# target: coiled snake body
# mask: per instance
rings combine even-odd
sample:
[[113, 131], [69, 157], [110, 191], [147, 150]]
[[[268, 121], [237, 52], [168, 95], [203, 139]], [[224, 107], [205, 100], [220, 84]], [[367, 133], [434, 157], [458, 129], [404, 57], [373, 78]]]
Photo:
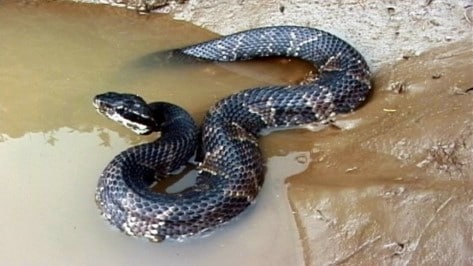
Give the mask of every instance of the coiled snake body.
[[263, 129], [289, 127], [330, 122], [335, 114], [351, 112], [363, 102], [370, 90], [370, 73], [367, 64], [361, 55], [350, 45], [329, 33], [313, 28], [290, 26], [278, 26], [249, 30], [199, 44], [176, 50], [183, 54], [211, 61], [233, 61], [272, 56], [296, 57], [313, 63], [318, 69], [318, 77], [314, 80], [296, 85], [252, 88], [236, 93], [217, 102], [208, 112], [201, 129], [203, 158], [195, 185], [179, 193], [165, 194], [149, 191], [151, 177], [159, 181], [188, 160], [197, 146], [198, 129], [189, 114], [177, 106], [167, 103], [153, 103], [148, 105], [139, 97], [126, 94], [107, 93], [96, 97], [94, 103], [99, 111], [109, 117], [140, 133], [148, 133], [152, 131], [161, 131], [161, 138], [154, 142], [130, 148], [116, 156], [109, 164], [100, 177], [96, 194], [96, 201], [101, 211], [111, 224], [130, 235], [145, 237], [153, 241], [160, 241], [169, 238], [179, 238], [206, 231], [235, 217], [253, 202], [263, 183], [263, 161], [257, 142], [258, 133]]

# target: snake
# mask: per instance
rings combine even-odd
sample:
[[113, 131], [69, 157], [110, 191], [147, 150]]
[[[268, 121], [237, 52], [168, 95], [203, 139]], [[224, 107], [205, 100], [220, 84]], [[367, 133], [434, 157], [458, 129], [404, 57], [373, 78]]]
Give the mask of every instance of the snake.
[[[127, 93], [107, 92], [95, 96], [93, 102], [96, 109], [102, 114], [139, 134], [148, 134], [160, 131], [160, 137], [151, 142], [131, 147], [115, 156], [100, 175], [95, 196], [95, 200], [102, 215], [114, 226], [126, 234], [158, 242], [168, 239], [182, 240], [190, 236], [197, 236], [209, 232], [236, 217], [254, 203], [264, 183], [264, 160], [258, 142], [264, 130], [332, 124], [337, 114], [350, 113], [365, 102], [371, 90], [371, 75], [367, 62], [355, 48], [345, 41], [326, 31], [315, 28], [299, 26], [271, 26], [247, 30], [171, 51], [201, 60], [215, 62], [230, 62], [266, 57], [298, 58], [312, 63], [317, 70], [317, 74], [297, 84], [260, 86], [236, 92], [217, 101], [207, 112], [200, 126], [195, 123], [191, 115], [179, 106], [166, 102], [147, 102], [139, 96]], [[201, 158], [196, 168], [198, 175], [194, 185], [175, 193], [157, 192], [150, 188], [152, 183], [164, 180], [188, 161], [200, 149]]]

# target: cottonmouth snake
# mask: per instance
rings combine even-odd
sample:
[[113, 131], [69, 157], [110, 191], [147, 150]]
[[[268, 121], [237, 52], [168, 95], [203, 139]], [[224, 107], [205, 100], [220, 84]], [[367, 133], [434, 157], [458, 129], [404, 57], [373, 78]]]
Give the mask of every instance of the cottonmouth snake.
[[254, 201], [263, 183], [263, 159], [259, 150], [257, 138], [261, 130], [269, 128], [282, 128], [331, 122], [335, 114], [351, 112], [365, 100], [371, 88], [369, 69], [364, 59], [353, 47], [330, 33], [313, 28], [292, 26], [277, 26], [249, 30], [176, 50], [174, 52], [210, 61], [229, 61], [246, 60], [258, 57], [278, 56], [299, 58], [311, 62], [318, 68], [317, 78], [297, 85], [259, 87], [238, 92], [219, 101], [208, 111], [201, 129], [201, 147], [203, 158], [198, 168], [199, 175], [195, 185], [179, 193], [169, 194], [152, 192], [149, 188], [151, 180], [161, 180], [191, 157], [198, 144], [198, 129], [189, 114], [179, 107], [169, 103], [159, 102], [147, 105], [140, 97], [127, 94], [107, 93], [95, 97], [94, 104], [101, 113], [142, 134], [146, 134], [152, 131], [161, 131], [161, 137], [156, 141], [130, 148], [117, 155], [106, 167], [99, 179], [96, 194], [96, 201], [104, 217], [112, 224], [129, 235], [145, 237], [153, 241], [160, 241], [169, 238], [181, 238], [207, 231], [235, 217]]

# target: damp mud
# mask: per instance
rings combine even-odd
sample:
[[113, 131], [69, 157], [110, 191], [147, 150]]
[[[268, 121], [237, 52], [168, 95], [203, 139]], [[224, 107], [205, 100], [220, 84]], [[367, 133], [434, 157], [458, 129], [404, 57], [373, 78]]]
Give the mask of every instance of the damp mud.
[[[373, 82], [374, 91], [367, 103], [355, 113], [339, 117], [335, 125], [316, 132], [304, 130], [278, 131], [261, 138], [263, 153], [267, 159], [265, 183], [256, 203], [235, 220], [203, 238], [157, 244], [128, 237], [112, 229], [99, 215], [94, 202], [94, 192], [97, 179], [105, 165], [120, 151], [154, 137], [142, 139], [96, 114], [91, 104], [93, 95], [109, 90], [136, 93], [150, 100], [164, 100], [184, 106], [199, 121], [212, 103], [233, 92], [258, 85], [296, 83], [310, 68], [304, 63], [278, 59], [231, 64], [166, 65], [155, 57], [155, 52], [209, 39], [217, 35], [162, 15], [144, 16], [118, 8], [57, 2], [25, 1], [0, 1], [0, 54], [0, 203], [3, 213], [0, 223], [0, 258], [9, 265], [85, 265], [128, 265], [138, 262], [142, 265], [168, 264], [173, 265], [418, 265], [473, 265], [473, 77], [472, 73], [473, 47], [470, 39], [452, 40], [437, 48], [402, 56], [400, 61], [383, 65], [376, 64]], [[365, 49], [369, 62], [375, 56]]]
[[419, 56], [382, 68], [374, 78], [374, 94], [366, 105], [352, 115], [338, 119], [341, 129], [329, 129], [315, 136], [305, 134], [299, 138], [313, 139], [309, 156], [307, 160], [311, 161], [307, 170], [288, 179], [289, 200], [294, 211], [304, 249], [304, 257], [307, 265], [345, 264], [352, 265], [471, 265], [473, 261], [473, 79], [472, 71], [473, 50], [470, 42], [460, 42], [429, 51]]

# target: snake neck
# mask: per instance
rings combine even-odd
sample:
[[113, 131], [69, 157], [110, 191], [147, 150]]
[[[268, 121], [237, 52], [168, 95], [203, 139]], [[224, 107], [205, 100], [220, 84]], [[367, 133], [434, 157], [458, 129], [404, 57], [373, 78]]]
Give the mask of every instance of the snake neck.
[[164, 102], [155, 102], [149, 104], [153, 117], [156, 122], [157, 126], [156, 131], [161, 133], [160, 139], [172, 137], [173, 139], [177, 139], [181, 138], [190, 139], [195, 137], [198, 132], [198, 128], [190, 114], [182, 108], [176, 105], [170, 103]]
[[[146, 190], [150, 184], [150, 180], [158, 181], [185, 164], [194, 153], [197, 148], [198, 128], [190, 114], [182, 108], [176, 105], [165, 102], [155, 102], [148, 105], [152, 112], [153, 117], [157, 125], [155, 131], [160, 132], [160, 135], [155, 141], [135, 146], [118, 154], [109, 165], [117, 168], [121, 171], [120, 176], [123, 176], [125, 181], [130, 187], [134, 187], [136, 192]], [[138, 180], [135, 176], [141, 176]]]

